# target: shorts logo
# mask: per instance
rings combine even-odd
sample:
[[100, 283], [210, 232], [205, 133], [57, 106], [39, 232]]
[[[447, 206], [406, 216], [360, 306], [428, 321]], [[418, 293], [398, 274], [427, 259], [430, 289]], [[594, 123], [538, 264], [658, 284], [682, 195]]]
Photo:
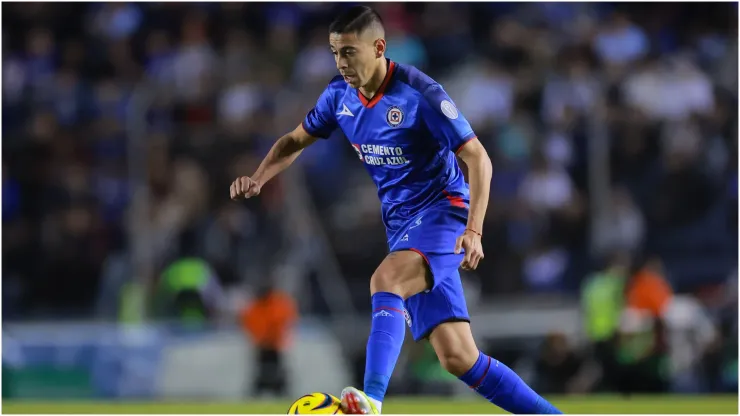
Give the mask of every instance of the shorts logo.
[[412, 322], [411, 317], [409, 313], [406, 309], [403, 310], [404, 314], [404, 317], [407, 324], [410, 328], [412, 326]]
[[387, 124], [391, 127], [398, 127], [402, 123], [404, 118], [404, 114], [402, 110], [396, 106], [392, 106], [387, 109], [386, 118]]
[[410, 230], [419, 226], [422, 224], [422, 218], [424, 217], [419, 217], [409, 229]]
[[361, 153], [360, 145], [356, 144], [352, 144], [352, 145], [360, 160], [363, 160], [362, 151]]
[[447, 100], [443, 100], [441, 103], [441, 110], [445, 116], [446, 116], [451, 119], [457, 119], [459, 115], [458, 111], [453, 103]]

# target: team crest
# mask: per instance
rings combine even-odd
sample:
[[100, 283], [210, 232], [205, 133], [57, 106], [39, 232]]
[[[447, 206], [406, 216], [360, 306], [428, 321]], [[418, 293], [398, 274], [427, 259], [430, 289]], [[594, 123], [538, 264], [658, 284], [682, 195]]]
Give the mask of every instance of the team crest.
[[404, 113], [398, 106], [392, 106], [387, 109], [386, 118], [387, 124], [391, 127], [396, 127], [400, 125], [403, 121], [404, 117]]
[[360, 145], [356, 144], [352, 144], [353, 149], [354, 149], [358, 156], [360, 160], [363, 160], [362, 151], [361, 153]]

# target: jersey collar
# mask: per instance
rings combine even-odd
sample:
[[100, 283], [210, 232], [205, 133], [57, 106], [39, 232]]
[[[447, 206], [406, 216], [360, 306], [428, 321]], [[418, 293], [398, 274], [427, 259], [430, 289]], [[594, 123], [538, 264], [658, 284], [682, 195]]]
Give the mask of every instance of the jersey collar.
[[395, 68], [395, 64], [392, 60], [388, 60], [388, 69], [385, 77], [381, 85], [376, 93], [369, 101], [360, 91], [358, 87], [357, 91], [358, 97], [361, 103], [367, 108], [371, 108], [375, 106], [383, 96], [384, 92], [388, 85], [390, 81]]

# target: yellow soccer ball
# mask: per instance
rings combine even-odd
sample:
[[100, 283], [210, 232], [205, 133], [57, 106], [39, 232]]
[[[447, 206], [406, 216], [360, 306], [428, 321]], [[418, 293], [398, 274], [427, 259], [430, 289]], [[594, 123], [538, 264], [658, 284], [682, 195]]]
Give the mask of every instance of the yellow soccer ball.
[[340, 405], [340, 401], [337, 397], [324, 393], [317, 392], [302, 396], [293, 403], [290, 407], [288, 414], [343, 414]]

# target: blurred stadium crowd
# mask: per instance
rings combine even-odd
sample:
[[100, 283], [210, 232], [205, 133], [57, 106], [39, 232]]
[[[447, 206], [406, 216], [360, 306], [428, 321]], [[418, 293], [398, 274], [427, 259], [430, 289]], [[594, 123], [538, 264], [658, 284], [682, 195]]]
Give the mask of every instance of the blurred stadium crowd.
[[[120, 313], [117, 300], [136, 266], [131, 259], [136, 250], [153, 265], [142, 278], [154, 282], [184, 259], [199, 259], [209, 281], [206, 298], [221, 299], [228, 287], [253, 287], [266, 276], [279, 275], [286, 242], [295, 231], [280, 219], [287, 192], [280, 177], [264, 189], [262, 197], [237, 204], [228, 199], [227, 188], [233, 177], [251, 174], [274, 140], [298, 124], [336, 71], [327, 43], [327, 26], [341, 3], [8, 3], [3, 4], [3, 320], [113, 317]], [[483, 244], [487, 257], [473, 277], [484, 296], [530, 293], [588, 294], [587, 278], [616, 274], [627, 281], [648, 274], [671, 285], [665, 293], [691, 293], [711, 308], [719, 323], [734, 315], [724, 335], [736, 338], [736, 298], [724, 301], [725, 286], [737, 281], [737, 5], [729, 3], [684, 4], [476, 3], [384, 3], [375, 5], [386, 22], [389, 58], [419, 67], [445, 86], [492, 156], [494, 173]], [[305, 151], [294, 168], [302, 173], [340, 268], [359, 306], [367, 308], [367, 280], [387, 249], [374, 187], [339, 133]], [[146, 114], [147, 126], [143, 145], [130, 144], [131, 102], [142, 85], [154, 98]], [[594, 154], [588, 143], [598, 136], [607, 139], [605, 171], [589, 165]], [[659, 316], [664, 299], [653, 302], [635, 294], [624, 301], [647, 305]], [[610, 186], [594, 196], [593, 176], [605, 174]]]

